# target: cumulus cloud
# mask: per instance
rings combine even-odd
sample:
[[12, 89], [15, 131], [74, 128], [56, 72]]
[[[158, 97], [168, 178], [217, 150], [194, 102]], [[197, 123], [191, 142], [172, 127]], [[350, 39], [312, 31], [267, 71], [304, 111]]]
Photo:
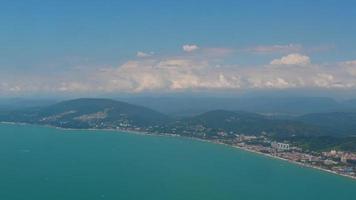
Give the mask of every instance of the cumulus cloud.
[[[78, 68], [73, 71], [67, 71], [63, 73], [50, 76], [28, 75], [20, 75], [15, 78], [5, 74], [0, 74], [0, 94], [9, 93], [13, 94], [18, 93], [51, 92], [56, 93], [60, 92], [65, 93], [102, 93], [129, 92], [160, 91], [160, 92], [171, 91], [212, 90], [237, 90], [270, 89], [308, 88], [337, 89], [356, 89], [356, 61], [348, 61], [331, 64], [312, 64], [309, 57], [305, 55], [295, 54], [290, 54], [281, 58], [273, 60], [268, 64], [255, 66], [242, 66], [230, 64], [225, 64], [221, 59], [216, 59], [212, 56], [194, 56], [186, 54], [185, 55], [173, 56], [150, 57], [150, 59], [136, 59], [128, 61], [119, 66], [103, 67], [98, 67], [95, 69]], [[221, 51], [225, 54], [225, 50], [211, 48], [214, 54]]]
[[270, 63], [272, 65], [306, 65], [310, 64], [310, 58], [307, 56], [296, 53], [292, 54], [290, 54], [281, 58], [272, 60]]
[[192, 52], [198, 50], [199, 48], [197, 45], [193, 44], [186, 44], [182, 46], [183, 51], [188, 52]]
[[[227, 87], [232, 88], [239, 87], [238, 76], [226, 74], [214, 66], [212, 66], [207, 62], [203, 60], [168, 58], [169, 59], [156, 60], [130, 61], [119, 67], [108, 70], [100, 74], [100, 76], [105, 77], [106, 80], [111, 80], [110, 82], [106, 82], [108, 88], [114, 90], [124, 85], [126, 86], [125, 90], [136, 92], [156, 90], [161, 90], [165, 91], [170, 90], [201, 89], [223, 88]], [[234, 83], [230, 81], [234, 79]]]
[[350, 75], [351, 73], [351, 75], [356, 77], [356, 60], [352, 60], [350, 61], [346, 61], [339, 63], [339, 67], [345, 69]]
[[[219, 64], [211, 60], [201, 59], [197, 59], [189, 57], [166, 57], [168, 58], [129, 61], [122, 65], [116, 68], [109, 68], [96, 73], [96, 77], [98, 85], [92, 87], [96, 87], [99, 85], [108, 92], [117, 91], [135, 92], [150, 91], [170, 91], [193, 90], [237, 90], [260, 89], [277, 89], [300, 88], [351, 88], [356, 87], [356, 80], [348, 73], [347, 68], [338, 68], [334, 66], [310, 64], [310, 62], [301, 61], [301, 62], [294, 61], [286, 62], [294, 64], [288, 64], [284, 67], [256, 66], [247, 68], [236, 65], [229, 65]], [[74, 85], [78, 90], [78, 86]]]

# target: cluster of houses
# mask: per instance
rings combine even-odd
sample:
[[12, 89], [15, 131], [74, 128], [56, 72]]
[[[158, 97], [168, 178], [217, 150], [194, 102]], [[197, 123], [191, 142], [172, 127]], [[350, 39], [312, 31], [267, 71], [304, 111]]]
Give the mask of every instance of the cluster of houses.
[[328, 152], [324, 152], [323, 151], [322, 156], [329, 158], [333, 160], [336, 160], [346, 164], [348, 163], [351, 164], [356, 164], [356, 154], [354, 153], [340, 151], [332, 150]]

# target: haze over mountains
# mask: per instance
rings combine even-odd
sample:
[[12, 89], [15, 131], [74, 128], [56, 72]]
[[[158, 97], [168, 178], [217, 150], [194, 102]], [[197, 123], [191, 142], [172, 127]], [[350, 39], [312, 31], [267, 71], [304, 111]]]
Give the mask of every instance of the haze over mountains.
[[194, 115], [218, 109], [234, 111], [241, 111], [252, 112], [269, 115], [290, 116], [303, 115], [303, 114], [324, 112], [343, 111], [356, 111], [356, 99], [337, 101], [331, 98], [323, 97], [262, 97], [242, 97], [240, 98], [234, 97], [227, 98], [221, 97], [149, 97], [117, 98], [119, 99], [128, 102], [148, 107], [167, 114], [181, 116]]
[[[338, 102], [327, 98], [312, 98], [254, 99], [205, 99], [200, 98], [183, 100], [166, 98], [146, 98], [145, 102], [141, 99], [131, 99], [131, 102], [141, 102], [140, 106], [110, 99], [95, 99], [84, 98], [66, 101], [50, 105], [39, 106], [37, 102], [33, 107], [18, 107], [14, 109], [2, 109], [0, 116], [0, 121], [21, 122], [50, 125], [68, 128], [119, 128], [124, 129], [131, 128], [142, 129], [146, 131], [176, 133], [180, 134], [186, 132], [192, 133], [201, 132], [205, 134], [216, 135], [219, 131], [248, 134], [260, 134], [264, 132], [274, 135], [283, 135], [318, 136], [322, 135], [345, 136], [356, 135], [356, 112], [353, 111], [354, 107], [353, 101]], [[150, 108], [158, 108], [158, 112]], [[143, 103], [148, 107], [141, 106]], [[204, 127], [201, 131], [199, 127]]]
[[10, 121], [53, 125], [54, 126], [69, 128], [116, 128], [113, 126], [103, 126], [102, 123], [111, 124], [115, 123], [119, 124], [126, 123], [129, 121], [137, 126], [145, 126], [157, 123], [162, 123], [166, 121], [166, 116], [160, 113], [141, 106], [137, 106], [123, 102], [116, 101], [108, 99], [92, 99], [85, 98], [81, 99], [71, 100], [61, 102], [48, 106], [18, 109], [11, 111], [3, 112], [0, 118]]
[[48, 99], [22, 98], [0, 98], [0, 110], [12, 110], [35, 107], [42, 107], [46, 106], [51, 105], [58, 102], [59, 100], [52, 99]]
[[[180, 96], [176, 97], [168, 96], [159, 97], [143, 96], [137, 97], [134, 96], [130, 97], [113, 97], [112, 99], [146, 107], [168, 115], [177, 116], [191, 116], [214, 110], [245, 111], [274, 116], [295, 116], [313, 113], [338, 112], [356, 112], [356, 99], [342, 100], [337, 100], [327, 97], [271, 97], [267, 96], [255, 97], [188, 97]], [[47, 98], [48, 99], [22, 98], [4, 98], [0, 100], [0, 109], [19, 109], [33, 107], [41, 107], [51, 105], [61, 101], [61, 99]]]

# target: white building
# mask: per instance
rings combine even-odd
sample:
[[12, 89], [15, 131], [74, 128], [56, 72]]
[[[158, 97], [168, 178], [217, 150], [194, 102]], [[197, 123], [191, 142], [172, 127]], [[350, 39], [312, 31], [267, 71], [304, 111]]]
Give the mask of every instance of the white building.
[[327, 165], [333, 165], [338, 164], [338, 163], [332, 160], [326, 159], [328, 160], [324, 160], [324, 164]]
[[290, 150], [290, 145], [286, 143], [272, 142], [271, 144], [272, 148], [277, 149], [279, 151], [285, 151]]

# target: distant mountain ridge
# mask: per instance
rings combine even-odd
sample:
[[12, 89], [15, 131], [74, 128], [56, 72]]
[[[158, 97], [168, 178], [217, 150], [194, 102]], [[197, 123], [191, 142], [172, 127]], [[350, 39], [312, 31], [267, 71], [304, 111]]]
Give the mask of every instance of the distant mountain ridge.
[[302, 115], [312, 113], [344, 111], [356, 110], [356, 100], [338, 101], [331, 98], [321, 97], [244, 97], [196, 97], [185, 97], [187, 98], [179, 97], [176, 98], [172, 97], [138, 97], [136, 98], [122, 98], [124, 101], [151, 108], [160, 112], [171, 115], [182, 116], [192, 116], [214, 110], [228, 110], [233, 111], [244, 110], [242, 111], [257, 113], [270, 115], [293, 116]]
[[338, 133], [338, 135], [351, 135], [356, 136], [356, 112], [332, 112], [328, 113], [314, 113], [301, 116], [296, 118], [295, 120], [321, 127], [324, 129], [329, 130], [334, 133]]
[[[356, 112], [340, 112], [318, 113], [309, 114], [285, 119], [281, 119], [266, 115], [243, 111], [235, 111], [219, 109], [192, 116], [178, 117], [169, 116], [148, 108], [110, 99], [90, 98], [81, 98], [72, 100], [64, 101], [48, 106], [41, 107], [27, 108], [16, 110], [5, 110], [0, 113], [0, 121], [16, 122], [20, 122], [49, 125], [67, 128], [86, 128], [135, 130], [139, 130], [149, 132], [179, 134], [191, 136], [198, 133], [199, 137], [203, 135], [211, 137], [215, 137], [218, 133], [223, 132], [227, 134], [237, 134], [256, 135], [264, 133], [271, 135], [282, 136], [318, 136], [322, 135], [345, 136], [355, 135], [356, 127]], [[171, 104], [172, 108], [177, 105]]]
[[241, 111], [236, 111], [216, 110], [214, 111], [210, 111], [193, 117], [185, 118], [178, 122], [175, 126], [185, 127], [189, 127], [193, 128], [198, 126], [205, 127], [204, 132], [210, 132], [206, 130], [210, 130], [213, 133], [221, 131], [228, 132], [232, 132], [236, 134], [259, 135], [263, 132], [270, 135], [280, 135], [278, 136], [286, 135], [290, 136], [295, 135], [313, 135], [315, 136], [325, 134], [319, 127], [311, 125], [305, 124], [302, 122], [287, 120], [278, 120], [269, 118], [269, 117], [258, 114]]

